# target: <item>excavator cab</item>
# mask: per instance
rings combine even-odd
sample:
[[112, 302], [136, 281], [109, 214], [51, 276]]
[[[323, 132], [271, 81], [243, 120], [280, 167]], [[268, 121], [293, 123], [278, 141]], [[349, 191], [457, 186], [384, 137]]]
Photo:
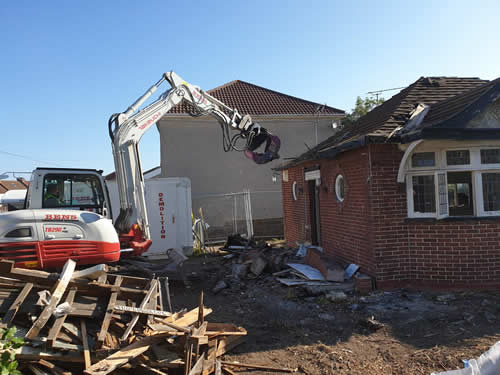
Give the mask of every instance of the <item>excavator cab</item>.
[[71, 169], [38, 168], [33, 172], [32, 181], [26, 196], [25, 208], [44, 209], [52, 208], [85, 211], [93, 212], [105, 217], [111, 218], [110, 203], [106, 186], [102, 177], [102, 172], [97, 170]]

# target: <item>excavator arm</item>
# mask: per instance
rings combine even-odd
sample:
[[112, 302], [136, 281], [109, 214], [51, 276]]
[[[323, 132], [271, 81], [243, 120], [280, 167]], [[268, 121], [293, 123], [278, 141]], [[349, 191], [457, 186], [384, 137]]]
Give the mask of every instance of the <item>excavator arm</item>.
[[[143, 135], [172, 108], [183, 101], [189, 103], [192, 110], [191, 115], [196, 116], [208, 114], [214, 117], [219, 123], [222, 129], [224, 137], [224, 151], [234, 150], [243, 151], [248, 158], [259, 164], [263, 164], [279, 158], [280, 139], [253, 121], [249, 115], [243, 115], [203, 91], [198, 87], [186, 82], [174, 72], [163, 73], [162, 78], [124, 112], [113, 114], [108, 123], [112, 144], [120, 201], [120, 213], [115, 223], [118, 232], [123, 246], [132, 248], [136, 256], [147, 250], [151, 244], [151, 239], [146, 207], [144, 189], [144, 181], [138, 148], [138, 144]], [[155, 101], [143, 109], [138, 110], [144, 103], [159, 87], [165, 80], [172, 86]], [[228, 133], [230, 129], [237, 131], [233, 136]], [[256, 151], [262, 146], [264, 147], [263, 153]]]

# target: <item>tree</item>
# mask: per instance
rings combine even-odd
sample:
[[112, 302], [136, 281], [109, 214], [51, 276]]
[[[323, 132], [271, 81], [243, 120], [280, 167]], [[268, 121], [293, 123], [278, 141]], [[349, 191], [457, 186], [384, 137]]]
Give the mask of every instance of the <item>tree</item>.
[[355, 106], [356, 107], [352, 109], [351, 113], [347, 113], [345, 117], [342, 122], [344, 126], [348, 126], [352, 124], [356, 121], [361, 117], [365, 115], [373, 109], [384, 102], [384, 98], [365, 97], [364, 99], [358, 96], [356, 100]]

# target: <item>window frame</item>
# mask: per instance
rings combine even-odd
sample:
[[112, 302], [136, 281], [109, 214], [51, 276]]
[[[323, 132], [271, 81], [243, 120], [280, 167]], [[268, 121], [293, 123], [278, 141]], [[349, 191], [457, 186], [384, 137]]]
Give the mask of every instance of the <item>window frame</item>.
[[483, 184], [482, 173], [495, 173], [500, 174], [500, 168], [496, 170], [485, 170], [478, 172], [474, 178], [474, 183], [476, 191], [478, 197], [477, 201], [481, 203], [476, 206], [478, 216], [500, 216], [500, 210], [496, 211], [484, 211], [484, 203]]
[[[47, 209], [53, 208], [62, 209], [78, 209], [82, 210], [95, 209], [99, 209], [104, 206], [106, 201], [105, 197], [105, 193], [103, 185], [100, 180], [96, 175], [92, 174], [59, 173], [49, 173], [44, 175], [43, 179], [42, 188], [42, 208]], [[71, 204], [63, 204], [57, 207], [46, 207], [45, 202], [45, 193], [48, 179], [60, 179], [64, 182], [66, 180], [70, 180], [70, 198]], [[83, 177], [92, 178], [96, 184], [100, 189], [96, 189], [94, 198], [98, 201], [94, 204], [73, 204], [73, 192], [75, 180]]]
[[[420, 170], [436, 168], [439, 164], [440, 162], [439, 157], [439, 153], [436, 152], [432, 150], [426, 151], [422, 151], [418, 150], [420, 151], [414, 152], [412, 153], [408, 159], [409, 167], [414, 170]], [[413, 166], [413, 157], [415, 154], [419, 154], [420, 153], [433, 153], [434, 155], [434, 165], [432, 166]]]
[[[459, 145], [447, 147], [436, 147], [427, 149], [423, 146], [414, 152], [435, 152], [435, 167], [412, 167], [412, 160], [411, 156], [407, 158], [405, 175], [406, 181], [407, 207], [407, 218], [432, 218], [441, 219], [449, 217], [462, 217], [470, 218], [500, 216], [500, 211], [484, 211], [484, 202], [482, 178], [482, 173], [500, 173], [500, 163], [484, 164], [481, 163], [481, 150], [490, 149], [499, 149], [500, 145], [494, 146], [467, 146]], [[472, 179], [472, 195], [474, 210], [473, 216], [449, 216], [448, 188], [448, 184], [447, 180], [448, 172], [470, 172]], [[422, 176], [425, 175], [434, 175], [435, 199], [436, 212], [426, 213], [415, 212], [413, 198], [413, 176]], [[446, 151], [468, 150], [470, 155], [470, 163], [461, 165], [447, 165]], [[445, 175], [444, 183], [446, 188], [446, 193], [440, 202], [439, 187], [440, 189], [439, 177], [440, 173]], [[446, 206], [446, 210], [441, 210], [441, 204]]]
[[[335, 196], [338, 202], [342, 203], [345, 201], [346, 195], [346, 183], [345, 176], [341, 173], [339, 173], [335, 178]], [[343, 185], [343, 197], [340, 197], [339, 194], [339, 184], [342, 179]]]
[[[470, 148], [464, 147], [460, 148], [456, 147], [458, 148], [448, 148], [444, 150], [441, 151], [442, 157], [442, 159], [446, 168], [450, 168], [461, 167], [458, 169], [461, 169], [465, 167], [469, 167], [472, 165], [473, 161], [473, 153]], [[469, 163], [465, 164], [448, 164], [448, 162], [447, 153], [451, 151], [469, 151]]]
[[434, 176], [434, 187], [435, 191], [434, 195], [434, 199], [436, 199], [436, 193], [437, 195], [436, 186], [436, 180], [437, 176], [436, 173], [431, 173], [421, 171], [423, 172], [412, 173], [411, 175], [407, 174], [406, 182], [407, 192], [407, 201], [408, 213], [412, 212], [410, 217], [419, 218], [432, 218], [436, 217], [438, 210], [439, 205], [435, 201], [435, 212], [416, 212], [414, 209], [413, 183], [413, 176]]
[[[26, 239], [33, 238], [33, 228], [30, 226], [20, 226], [22, 227], [12, 228], [10, 229], [2, 236], [11, 240]], [[22, 230], [24, 229], [28, 229], [29, 231], [29, 235], [27, 236], [9, 236], [10, 233], [17, 231]]]

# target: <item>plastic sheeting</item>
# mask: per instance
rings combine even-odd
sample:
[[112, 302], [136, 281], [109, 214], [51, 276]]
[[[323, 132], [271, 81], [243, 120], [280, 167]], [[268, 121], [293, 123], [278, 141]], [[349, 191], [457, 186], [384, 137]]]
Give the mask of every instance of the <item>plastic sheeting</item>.
[[484, 353], [477, 359], [467, 360], [467, 367], [463, 369], [444, 372], [437, 373], [433, 373], [430, 375], [495, 375], [500, 374], [500, 340], [496, 344], [491, 347], [488, 351]]

